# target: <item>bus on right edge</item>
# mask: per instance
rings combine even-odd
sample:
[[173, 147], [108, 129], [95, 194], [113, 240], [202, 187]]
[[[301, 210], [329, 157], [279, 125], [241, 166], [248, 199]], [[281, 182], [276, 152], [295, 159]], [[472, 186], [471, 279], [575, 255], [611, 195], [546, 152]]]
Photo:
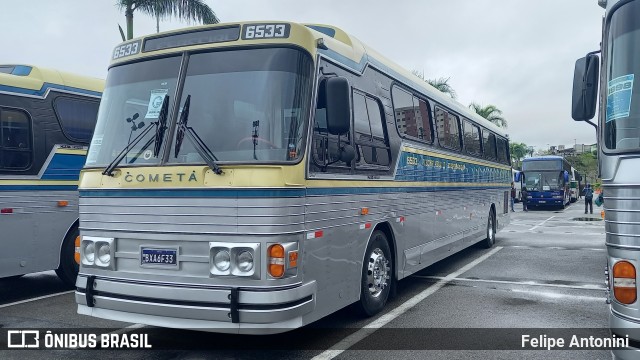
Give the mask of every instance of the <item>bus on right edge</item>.
[[[599, 174], [602, 179], [604, 205], [607, 254], [606, 278], [607, 286], [607, 299], [610, 304], [609, 320], [611, 331], [617, 336], [629, 335], [630, 348], [612, 351], [615, 359], [640, 359], [640, 306], [637, 289], [637, 269], [640, 262], [640, 166], [640, 100], [638, 85], [634, 85], [636, 75], [640, 76], [640, 0], [598, 0], [599, 5], [606, 9], [603, 25], [603, 35], [600, 50], [591, 52], [576, 61], [573, 87], [572, 116], [574, 120], [587, 122], [597, 129], [598, 145]], [[596, 122], [590, 121], [595, 117], [597, 101], [600, 109]], [[597, 96], [599, 84], [601, 97]], [[602, 58], [600, 70], [599, 52]]]

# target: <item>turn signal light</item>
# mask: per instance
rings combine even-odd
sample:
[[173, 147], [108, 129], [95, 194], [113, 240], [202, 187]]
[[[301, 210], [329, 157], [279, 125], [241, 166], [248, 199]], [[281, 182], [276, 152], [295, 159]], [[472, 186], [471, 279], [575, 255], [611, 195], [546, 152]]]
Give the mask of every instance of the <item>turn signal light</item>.
[[79, 266], [80, 262], [80, 251], [81, 237], [79, 236], [77, 236], [75, 240], [75, 245], [74, 260]]
[[636, 275], [636, 269], [629, 261], [618, 261], [613, 267], [613, 282], [614, 296], [617, 301], [623, 304], [631, 304], [635, 302], [637, 298]]
[[271, 276], [275, 278], [280, 278], [284, 276], [285, 270], [285, 259], [284, 257], [285, 251], [283, 246], [279, 244], [273, 244], [268, 249], [268, 271]]

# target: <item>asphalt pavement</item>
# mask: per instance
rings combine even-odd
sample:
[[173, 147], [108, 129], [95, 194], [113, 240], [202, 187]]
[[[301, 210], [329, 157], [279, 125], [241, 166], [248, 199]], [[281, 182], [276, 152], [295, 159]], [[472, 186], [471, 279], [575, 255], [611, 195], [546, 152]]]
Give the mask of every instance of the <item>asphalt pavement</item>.
[[491, 249], [469, 248], [429, 267], [399, 283], [396, 297], [390, 300], [384, 312], [373, 318], [361, 318], [348, 307], [302, 329], [274, 336], [239, 336], [147, 327], [141, 325], [109, 321], [78, 315], [72, 290], [64, 287], [53, 272], [33, 274], [12, 280], [0, 280], [0, 327], [7, 329], [52, 328], [94, 329], [105, 328], [118, 333], [149, 332], [152, 343], [163, 345], [164, 350], [0, 350], [0, 359], [126, 358], [131, 359], [256, 359], [272, 358], [295, 359], [376, 359], [401, 358], [466, 359], [471, 358], [520, 359], [611, 359], [609, 350], [522, 350], [517, 347], [523, 334], [550, 333], [564, 338], [573, 334], [607, 334], [607, 306], [605, 302], [603, 269], [606, 263], [604, 223], [600, 217], [600, 208], [592, 215], [584, 215], [581, 203], [566, 208], [522, 212], [519, 203], [508, 227], [498, 233], [496, 245]]

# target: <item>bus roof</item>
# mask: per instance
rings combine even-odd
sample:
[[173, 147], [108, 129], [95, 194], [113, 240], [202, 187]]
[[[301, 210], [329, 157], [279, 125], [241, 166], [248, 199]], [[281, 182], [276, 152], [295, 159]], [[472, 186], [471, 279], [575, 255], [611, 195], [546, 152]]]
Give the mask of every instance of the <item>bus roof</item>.
[[565, 159], [561, 156], [553, 155], [547, 155], [543, 156], [534, 157], [524, 158], [523, 161], [532, 161], [551, 160], [561, 160]]
[[54, 89], [59, 91], [79, 93], [87, 95], [100, 97], [105, 85], [104, 80], [36, 66], [21, 64], [0, 64], [0, 93], [8, 93], [25, 96], [45, 97], [48, 91]]
[[[251, 21], [199, 26], [154, 34], [137, 38], [124, 42], [114, 49], [111, 66], [124, 62], [149, 56], [156, 56], [160, 54], [176, 54], [188, 49], [198, 49], [260, 45], [295, 44], [305, 49], [313, 56], [321, 54], [343, 65], [352, 71], [359, 74], [363, 73], [368, 66], [374, 67], [443, 105], [499, 135], [508, 138], [507, 132], [436, 89], [415, 75], [399, 66], [353, 36], [334, 26], [319, 24], [303, 24], [279, 21]], [[287, 37], [277, 38], [246, 39], [240, 34], [245, 25], [288, 24], [290, 30]], [[146, 49], [150, 41], [155, 42], [154, 46]], [[188, 33], [198, 33], [190, 38]], [[207, 35], [206, 31], [217, 31]]]

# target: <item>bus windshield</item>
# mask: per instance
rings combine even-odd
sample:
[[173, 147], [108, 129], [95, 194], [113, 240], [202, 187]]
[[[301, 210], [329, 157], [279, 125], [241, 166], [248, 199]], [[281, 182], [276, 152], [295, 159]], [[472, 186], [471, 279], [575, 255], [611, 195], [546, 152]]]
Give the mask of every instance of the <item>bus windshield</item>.
[[[640, 11], [640, 2], [634, 1], [623, 5], [612, 14], [609, 29], [607, 43], [607, 64], [605, 64], [607, 99], [606, 114], [603, 135], [606, 148], [618, 150], [640, 150], [640, 97], [635, 76], [640, 77], [640, 30], [640, 19], [637, 15]], [[634, 90], [634, 81], [637, 85]]]
[[[111, 162], [142, 129], [158, 119], [164, 96], [169, 96], [169, 110], [175, 107], [175, 93], [181, 94], [179, 114], [171, 113], [166, 124], [168, 129], [184, 128], [171, 123], [184, 120], [190, 132], [200, 139], [219, 162], [267, 162], [292, 161], [301, 158], [304, 146], [305, 127], [311, 101], [312, 60], [308, 55], [290, 48], [221, 51], [189, 54], [186, 63], [186, 75], [183, 83], [177, 83], [182, 57], [158, 59], [116, 67], [110, 70], [94, 138], [91, 145], [87, 166], [103, 166]], [[171, 147], [168, 164], [205, 164], [190, 135], [176, 142], [175, 132], [164, 137], [163, 147]], [[120, 165], [148, 165], [161, 163], [162, 154], [155, 159], [152, 154], [155, 131], [151, 131], [126, 156]], [[182, 115], [187, 97], [191, 97], [187, 111]], [[122, 78], [121, 81], [110, 81], [112, 77]]]
[[528, 191], [557, 191], [563, 189], [562, 178], [562, 174], [558, 171], [526, 171], [525, 174], [525, 185]]

